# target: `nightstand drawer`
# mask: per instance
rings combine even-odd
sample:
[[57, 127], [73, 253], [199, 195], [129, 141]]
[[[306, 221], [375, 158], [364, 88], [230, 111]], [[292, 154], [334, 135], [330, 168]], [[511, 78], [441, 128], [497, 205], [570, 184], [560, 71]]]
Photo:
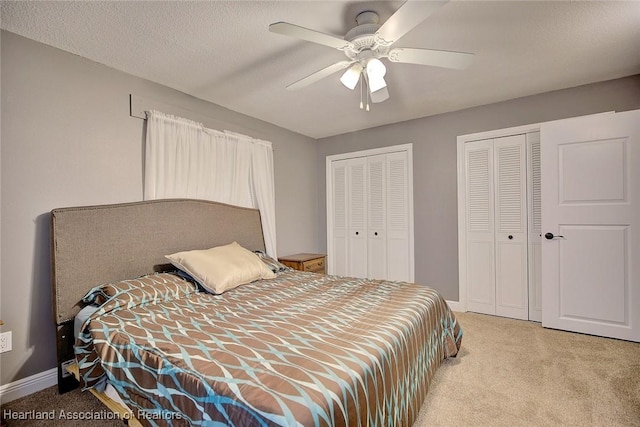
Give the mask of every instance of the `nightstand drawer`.
[[301, 254], [296, 254], [279, 258], [280, 262], [296, 270], [324, 274], [326, 273], [326, 256], [322, 254], [299, 253]]
[[303, 262], [302, 268], [304, 272], [305, 271], [321, 273], [325, 273], [325, 260], [323, 256], [322, 258], [320, 258]]

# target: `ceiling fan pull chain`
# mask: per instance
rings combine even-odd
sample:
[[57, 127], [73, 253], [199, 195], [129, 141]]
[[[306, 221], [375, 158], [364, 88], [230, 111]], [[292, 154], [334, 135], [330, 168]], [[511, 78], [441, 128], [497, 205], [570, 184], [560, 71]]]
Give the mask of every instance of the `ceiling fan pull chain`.
[[368, 83], [366, 78], [363, 74], [361, 77], [362, 82], [361, 91], [361, 105], [362, 103], [362, 93], [364, 90], [364, 94], [366, 101], [365, 111], [370, 111], [369, 94], [369, 88]]
[[363, 90], [364, 80], [361, 74], [359, 81], [360, 79], [361, 97], [360, 104], [360, 108], [361, 110], [364, 109], [363, 100]]

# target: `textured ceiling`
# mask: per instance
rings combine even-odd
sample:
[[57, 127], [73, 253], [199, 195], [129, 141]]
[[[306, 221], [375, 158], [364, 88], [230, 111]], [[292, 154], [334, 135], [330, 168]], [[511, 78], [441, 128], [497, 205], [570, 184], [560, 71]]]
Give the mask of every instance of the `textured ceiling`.
[[344, 58], [340, 51], [268, 32], [268, 25], [274, 22], [285, 21], [326, 33], [342, 36], [355, 25], [355, 15], [364, 10], [377, 10], [383, 22], [404, 2], [370, 1], [177, 1], [89, 1], [67, 2], [29, 1], [1, 1], [2, 28], [18, 34], [176, 89], [194, 96], [314, 138], [318, 138], [564, 88], [640, 73], [640, 2], [599, 1], [451, 1], [398, 41], [394, 46], [461, 51], [475, 53], [474, 63], [464, 71], [386, 62], [390, 100], [374, 105], [371, 112], [359, 110], [360, 91], [351, 92], [339, 83], [340, 72], [298, 91], [285, 90], [287, 85]]

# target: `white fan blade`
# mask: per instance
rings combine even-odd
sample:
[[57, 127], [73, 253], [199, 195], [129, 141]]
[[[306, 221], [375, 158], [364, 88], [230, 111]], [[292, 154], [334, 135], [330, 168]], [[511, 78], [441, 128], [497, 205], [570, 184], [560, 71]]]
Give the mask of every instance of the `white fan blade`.
[[396, 48], [389, 51], [388, 58], [391, 62], [407, 63], [432, 66], [445, 68], [458, 69], [465, 69], [471, 64], [474, 55], [470, 53], [425, 49], [403, 48]]
[[351, 45], [351, 43], [341, 38], [309, 29], [285, 22], [278, 22], [270, 25], [268, 29], [272, 32], [288, 36], [331, 47], [339, 50], [343, 50]]
[[449, 1], [449, 0], [440, 1], [408, 0], [387, 20], [375, 34], [376, 41], [382, 45], [389, 46], [398, 40], [408, 32], [422, 22], [429, 16]]
[[382, 88], [377, 91], [370, 93], [371, 99], [373, 103], [379, 103], [384, 101], [389, 98], [389, 94], [386, 86]]
[[341, 61], [331, 65], [312, 74], [299, 80], [292, 84], [286, 87], [289, 90], [296, 90], [305, 87], [322, 79], [338, 71], [346, 68], [353, 64], [353, 61]]

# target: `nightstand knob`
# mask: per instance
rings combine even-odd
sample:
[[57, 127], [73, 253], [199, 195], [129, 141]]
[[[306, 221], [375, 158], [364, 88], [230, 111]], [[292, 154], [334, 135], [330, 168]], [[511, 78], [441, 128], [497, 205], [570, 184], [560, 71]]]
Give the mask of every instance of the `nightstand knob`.
[[359, 235], [359, 232], [357, 231], [354, 233], [357, 235]]

